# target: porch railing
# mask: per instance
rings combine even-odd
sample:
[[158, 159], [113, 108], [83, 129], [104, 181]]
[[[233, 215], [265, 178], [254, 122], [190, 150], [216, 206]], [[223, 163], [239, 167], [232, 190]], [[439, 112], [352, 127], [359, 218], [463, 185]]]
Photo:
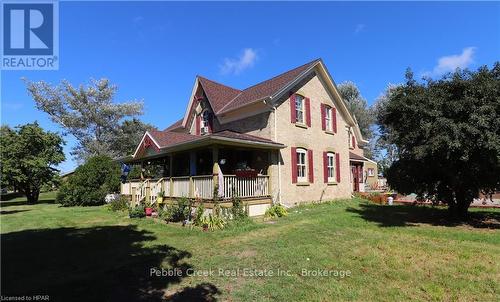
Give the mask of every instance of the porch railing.
[[[164, 178], [153, 180], [146, 180], [141, 182], [140, 180], [133, 180], [121, 185], [121, 194], [132, 196], [132, 201], [136, 204], [143, 202], [154, 204], [158, 201], [158, 194], [163, 191], [163, 196], [167, 198], [176, 197], [185, 197], [192, 198], [213, 199], [214, 187], [214, 177], [211, 175], [203, 175], [201, 176], [193, 176]], [[233, 175], [224, 175], [223, 180], [223, 188], [221, 188], [219, 193], [222, 198], [229, 199], [236, 195], [243, 198], [254, 197], [265, 197], [270, 195], [269, 188], [269, 176], [265, 175], [260, 175], [254, 178], [240, 178]]]
[[223, 190], [224, 194], [222, 195], [226, 198], [232, 198], [235, 194], [240, 197], [261, 197], [269, 195], [269, 176], [265, 175], [260, 175], [255, 178], [239, 178], [234, 175], [224, 175], [223, 181], [224, 185]]

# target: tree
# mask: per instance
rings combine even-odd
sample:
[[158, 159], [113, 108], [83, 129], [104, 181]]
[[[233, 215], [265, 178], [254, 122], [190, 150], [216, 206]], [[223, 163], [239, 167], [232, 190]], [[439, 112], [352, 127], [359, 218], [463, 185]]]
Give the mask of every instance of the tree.
[[[395, 144], [391, 143], [390, 133], [386, 132], [382, 136], [378, 123], [370, 144], [372, 142], [373, 158], [377, 161], [379, 173], [380, 171], [385, 176], [388, 169], [397, 158], [397, 148]], [[385, 91], [377, 98], [372, 108], [373, 113], [377, 121], [380, 121], [385, 114], [387, 105], [392, 94], [399, 85], [389, 84]]]
[[53, 121], [57, 123], [77, 139], [78, 144], [71, 153], [81, 161], [93, 155], [103, 155], [116, 156], [112, 147], [114, 137], [120, 126], [121, 121], [125, 118], [142, 114], [143, 102], [112, 103], [117, 87], [111, 84], [108, 79], [93, 80], [87, 87], [81, 85], [76, 89], [68, 81], [63, 81], [57, 86], [52, 86], [44, 81], [36, 82], [26, 81], [28, 91], [35, 101], [37, 108], [47, 113]]
[[62, 147], [64, 142], [60, 136], [55, 133], [45, 131], [36, 123], [19, 126], [12, 130], [9, 126], [2, 126], [0, 138], [1, 153], [1, 165], [2, 181], [6, 181], [10, 185], [15, 187], [26, 196], [29, 204], [35, 204], [38, 200], [40, 190], [43, 185], [51, 182], [59, 171], [53, 167], [62, 162], [65, 158]]
[[373, 135], [372, 125], [374, 124], [375, 120], [374, 114], [368, 105], [366, 99], [362, 97], [360, 92], [357, 86], [352, 82], [348, 81], [342, 83], [338, 85], [338, 89], [343, 98], [344, 99], [349, 110], [355, 117], [358, 123], [360, 130], [362, 134], [365, 139], [370, 139]]
[[139, 142], [146, 131], [151, 130], [156, 128], [149, 124], [141, 122], [141, 121], [135, 118], [131, 120], [125, 120], [119, 127], [111, 139], [111, 147], [112, 152], [118, 156], [124, 156], [132, 154], [137, 146], [138, 142]]
[[96, 156], [88, 159], [86, 163], [80, 166], [75, 170], [74, 174], [69, 177], [67, 181], [62, 184], [55, 200], [65, 206], [85, 206], [100, 205], [104, 203], [107, 194], [119, 191], [120, 179], [121, 170], [119, 164], [107, 156]]
[[381, 127], [382, 135], [397, 147], [398, 157], [387, 171], [388, 181], [391, 187], [402, 193], [416, 193], [420, 196], [447, 203], [453, 218], [466, 219], [469, 205], [480, 191], [489, 191], [500, 190], [500, 63], [497, 62], [491, 70], [486, 66], [479, 68], [476, 72], [458, 70], [437, 80], [427, 79], [422, 83], [415, 81], [411, 71], [407, 71], [405, 84], [398, 87], [393, 91], [379, 120]]

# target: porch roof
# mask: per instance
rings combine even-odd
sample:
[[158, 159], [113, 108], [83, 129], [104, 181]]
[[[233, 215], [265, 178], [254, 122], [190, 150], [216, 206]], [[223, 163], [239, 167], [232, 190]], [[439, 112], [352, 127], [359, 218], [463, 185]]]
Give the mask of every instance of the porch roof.
[[126, 157], [120, 159], [126, 161], [148, 157], [157, 157], [167, 153], [177, 152], [216, 144], [219, 145], [226, 145], [240, 147], [267, 149], [279, 149], [287, 147], [284, 144], [278, 143], [268, 139], [248, 134], [240, 133], [228, 130], [218, 132], [207, 135], [199, 136], [186, 133], [167, 131], [161, 131], [153, 130], [147, 132], [140, 144], [138, 150], [144, 143], [144, 139], [148, 136], [152, 139], [157, 148], [156, 154], [148, 156], [141, 156], [135, 153], [135, 157]]
[[349, 152], [349, 159], [353, 161], [364, 161], [362, 162], [368, 161], [368, 159], [362, 156], [356, 154], [352, 152]]

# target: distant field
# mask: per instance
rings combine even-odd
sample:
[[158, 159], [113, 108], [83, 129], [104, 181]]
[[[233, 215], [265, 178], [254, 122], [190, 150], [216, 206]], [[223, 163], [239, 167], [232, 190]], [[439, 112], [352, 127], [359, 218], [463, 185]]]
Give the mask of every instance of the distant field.
[[[148, 219], [137, 220], [128, 218], [126, 213], [109, 212], [106, 207], [83, 207], [65, 208], [53, 203], [54, 193], [43, 194], [38, 205], [27, 205], [24, 197], [1, 201], [2, 295], [49, 294], [52, 301], [159, 301], [166, 296], [169, 300], [211, 301], [322, 301], [345, 300], [368, 301], [434, 300], [439, 301], [500, 301], [500, 230], [497, 223], [500, 219], [500, 210], [472, 209], [474, 220], [470, 225], [449, 226], [444, 219], [446, 210], [426, 207], [376, 205], [357, 199], [300, 207], [291, 210], [289, 216], [272, 223], [261, 221], [231, 227], [221, 232], [207, 232], [158, 223]], [[151, 277], [151, 268], [177, 268], [182, 272], [175, 276]], [[194, 271], [210, 273], [212, 268], [213, 276], [186, 276]], [[315, 276], [322, 270], [330, 271], [324, 276]], [[337, 276], [349, 272], [349, 276]]]

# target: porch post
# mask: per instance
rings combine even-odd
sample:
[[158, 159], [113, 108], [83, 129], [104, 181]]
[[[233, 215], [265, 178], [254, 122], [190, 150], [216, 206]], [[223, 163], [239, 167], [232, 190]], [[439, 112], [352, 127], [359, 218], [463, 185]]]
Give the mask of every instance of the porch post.
[[267, 170], [268, 180], [268, 195], [272, 197], [272, 160], [272, 151], [268, 151], [268, 166]]
[[170, 166], [169, 173], [169, 180], [170, 184], [169, 185], [169, 189], [168, 196], [171, 197], [173, 196], [173, 178], [172, 180], [173, 172], [173, 154], [171, 154], [169, 158], [169, 168]]
[[[218, 186], [218, 175], [220, 167], [219, 166], [218, 162], [219, 152], [219, 148], [216, 146], [212, 148], [212, 156], [213, 168], [212, 172], [213, 180], [213, 192], [215, 191], [215, 187]], [[213, 199], [216, 199], [218, 196], [213, 196]], [[219, 194], [220, 196], [220, 193], [222, 193], [221, 191]]]

